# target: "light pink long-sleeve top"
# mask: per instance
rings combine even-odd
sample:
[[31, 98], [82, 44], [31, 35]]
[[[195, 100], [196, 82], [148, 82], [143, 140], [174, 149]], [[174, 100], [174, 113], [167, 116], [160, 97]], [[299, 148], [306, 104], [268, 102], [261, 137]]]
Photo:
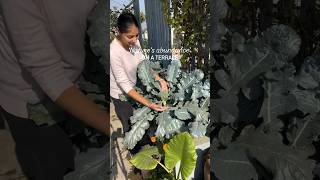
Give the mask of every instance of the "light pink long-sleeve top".
[[116, 99], [119, 99], [119, 95], [126, 93], [133, 89], [136, 83], [137, 79], [137, 68], [139, 64], [143, 59], [143, 54], [141, 51], [141, 47], [138, 41], [134, 47], [135, 51], [130, 52], [125, 49], [116, 38], [110, 43], [110, 96]]
[[0, 106], [10, 113], [20, 117], [27, 118], [28, 116], [27, 103], [33, 104], [39, 102], [46, 94], [54, 101], [60, 96], [63, 91], [72, 86], [81, 74], [84, 66], [85, 52], [84, 45], [87, 17], [96, 4], [96, 0], [0, 0]]

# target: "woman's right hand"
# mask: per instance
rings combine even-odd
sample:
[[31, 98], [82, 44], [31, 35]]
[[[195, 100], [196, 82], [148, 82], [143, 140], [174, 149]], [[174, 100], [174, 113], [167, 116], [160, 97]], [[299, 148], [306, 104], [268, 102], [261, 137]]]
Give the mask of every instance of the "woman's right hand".
[[167, 108], [168, 107], [161, 106], [154, 103], [149, 103], [148, 106], [149, 108], [154, 110], [157, 111], [161, 112], [166, 110]]

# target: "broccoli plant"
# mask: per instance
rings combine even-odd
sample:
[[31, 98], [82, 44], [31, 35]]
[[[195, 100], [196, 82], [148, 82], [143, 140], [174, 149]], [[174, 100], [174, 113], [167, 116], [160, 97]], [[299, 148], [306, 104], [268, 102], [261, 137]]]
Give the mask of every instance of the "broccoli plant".
[[294, 180], [312, 180], [316, 174], [318, 157], [316, 155], [319, 150], [315, 143], [319, 142], [320, 132], [320, 100], [319, 96], [320, 82], [319, 73], [320, 69], [319, 56], [315, 54], [305, 59], [300, 69], [296, 69], [291, 60], [298, 54], [301, 42], [299, 35], [291, 27], [284, 25], [275, 25], [263, 32], [263, 36], [245, 42], [238, 40], [241, 35], [236, 32], [232, 37], [232, 51], [224, 58], [228, 70], [220, 69], [215, 71], [214, 78], [221, 87], [217, 92], [218, 96], [212, 100], [213, 106], [213, 116], [208, 133], [212, 134], [212, 153], [214, 157], [211, 162], [213, 172], [217, 179], [231, 180], [240, 178], [246, 180], [270, 179], [279, 180], [289, 179]]
[[[133, 115], [130, 119], [132, 126], [130, 131], [125, 134], [124, 144], [130, 149], [134, 148], [136, 144], [140, 141], [148, 129], [154, 129], [153, 132], [156, 137], [160, 139], [173, 137], [176, 133], [186, 131], [190, 132], [193, 136], [197, 137], [205, 135], [206, 129], [209, 122], [209, 117], [210, 87], [209, 80], [204, 79], [204, 75], [201, 70], [197, 70], [187, 73], [180, 70], [181, 65], [180, 61], [172, 61], [166, 70], [161, 69], [159, 63], [143, 60], [138, 67], [138, 83], [136, 90], [151, 101], [160, 104], [166, 105], [168, 109], [162, 112], [156, 112], [145, 106], [136, 109]], [[168, 92], [161, 91], [160, 83], [154, 79], [153, 75], [156, 71], [160, 76], [168, 82], [169, 88]]]

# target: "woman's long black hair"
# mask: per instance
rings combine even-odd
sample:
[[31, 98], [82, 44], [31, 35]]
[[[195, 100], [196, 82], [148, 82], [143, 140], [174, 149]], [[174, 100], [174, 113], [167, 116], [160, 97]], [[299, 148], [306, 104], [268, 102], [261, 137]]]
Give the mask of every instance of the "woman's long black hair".
[[137, 28], [139, 27], [138, 24], [138, 22], [136, 18], [132, 13], [126, 12], [124, 13], [123, 13], [118, 17], [117, 24], [118, 29], [120, 33], [125, 33], [127, 32], [129, 27], [134, 24]]

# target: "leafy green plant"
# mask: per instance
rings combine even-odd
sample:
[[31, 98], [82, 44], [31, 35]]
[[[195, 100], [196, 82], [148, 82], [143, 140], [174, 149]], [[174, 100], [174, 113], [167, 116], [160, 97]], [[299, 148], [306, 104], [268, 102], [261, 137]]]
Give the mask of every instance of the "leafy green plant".
[[[164, 151], [159, 151], [159, 148], [156, 146], [148, 146], [132, 157], [130, 161], [133, 165], [139, 169], [144, 170], [153, 170], [159, 165], [169, 174], [171, 179], [186, 179], [192, 172], [195, 167], [196, 161], [196, 156], [195, 145], [192, 137], [188, 132], [184, 132], [176, 135], [170, 139], [168, 144], [165, 145]], [[174, 176], [173, 171], [178, 162], [180, 162], [180, 166], [176, 177]], [[162, 157], [164, 157], [164, 164], [160, 162]], [[162, 154], [159, 152], [164, 152]]]
[[231, 180], [236, 179], [240, 176], [245, 180], [271, 179], [280, 180], [288, 179], [293, 180], [310, 180], [314, 178], [313, 170], [316, 164], [314, 157], [316, 150], [313, 143], [319, 140], [320, 130], [320, 123], [319, 119], [320, 105], [319, 91], [320, 87], [320, 70], [319, 55], [314, 55], [305, 59], [300, 70], [297, 71], [291, 60], [296, 56], [300, 48], [301, 40], [297, 33], [290, 27], [282, 25], [275, 25], [263, 32], [263, 36], [247, 41], [234, 41], [235, 38], [239, 38], [240, 34], [233, 34], [232, 47], [236, 47], [225, 57], [226, 69], [219, 69], [215, 72], [214, 76], [221, 88], [217, 91], [216, 96], [212, 101], [214, 105], [212, 122], [209, 129], [213, 135], [213, 149], [212, 170], [218, 179]]
[[166, 91], [162, 91], [159, 93], [161, 93], [160, 97], [161, 96], [162, 105], [165, 106], [166, 106], [169, 95], [170, 94]]
[[[182, 51], [181, 54], [182, 55], [181, 60], [184, 68], [187, 67], [202, 69], [203, 70], [207, 68], [209, 56], [207, 41], [208, 37], [209, 19], [209, 9], [208, 5], [210, 1], [208, 0], [188, 0], [172, 1], [162, 0], [163, 10], [166, 21], [171, 27], [175, 29], [176, 37], [181, 43], [182, 48], [190, 50], [186, 51]], [[180, 47], [174, 47], [179, 49]], [[195, 61], [196, 58], [199, 61]]]
[[[167, 70], [162, 70], [159, 64], [144, 59], [138, 66], [138, 76], [141, 83], [135, 88], [144, 96], [153, 102], [166, 104], [169, 108], [162, 112], [156, 112], [146, 107], [137, 108], [130, 120], [132, 124], [131, 130], [125, 134], [124, 143], [129, 149], [133, 149], [139, 140], [140, 141], [144, 135], [146, 130], [150, 128], [155, 130], [154, 133], [157, 138], [169, 138], [176, 133], [184, 131], [190, 131], [192, 135], [197, 137], [205, 135], [206, 129], [209, 122], [209, 88], [210, 90], [209, 81], [203, 79], [204, 75], [201, 70], [196, 70], [190, 73], [181, 72], [180, 67], [181, 66], [180, 61], [172, 61]], [[162, 93], [159, 82], [152, 77], [153, 72], [159, 72], [163, 79], [167, 80], [170, 90], [166, 93]]]
[[96, 56], [100, 58], [100, 63], [107, 73], [108, 69], [107, 66], [109, 65], [107, 60], [109, 55], [108, 52], [110, 51], [106, 51], [107, 47], [108, 47], [107, 36], [108, 26], [107, 19], [108, 15], [107, 10], [105, 7], [107, 7], [107, 2], [101, 1], [96, 7], [89, 17], [90, 26], [87, 32], [90, 38], [90, 45], [91, 49]]

